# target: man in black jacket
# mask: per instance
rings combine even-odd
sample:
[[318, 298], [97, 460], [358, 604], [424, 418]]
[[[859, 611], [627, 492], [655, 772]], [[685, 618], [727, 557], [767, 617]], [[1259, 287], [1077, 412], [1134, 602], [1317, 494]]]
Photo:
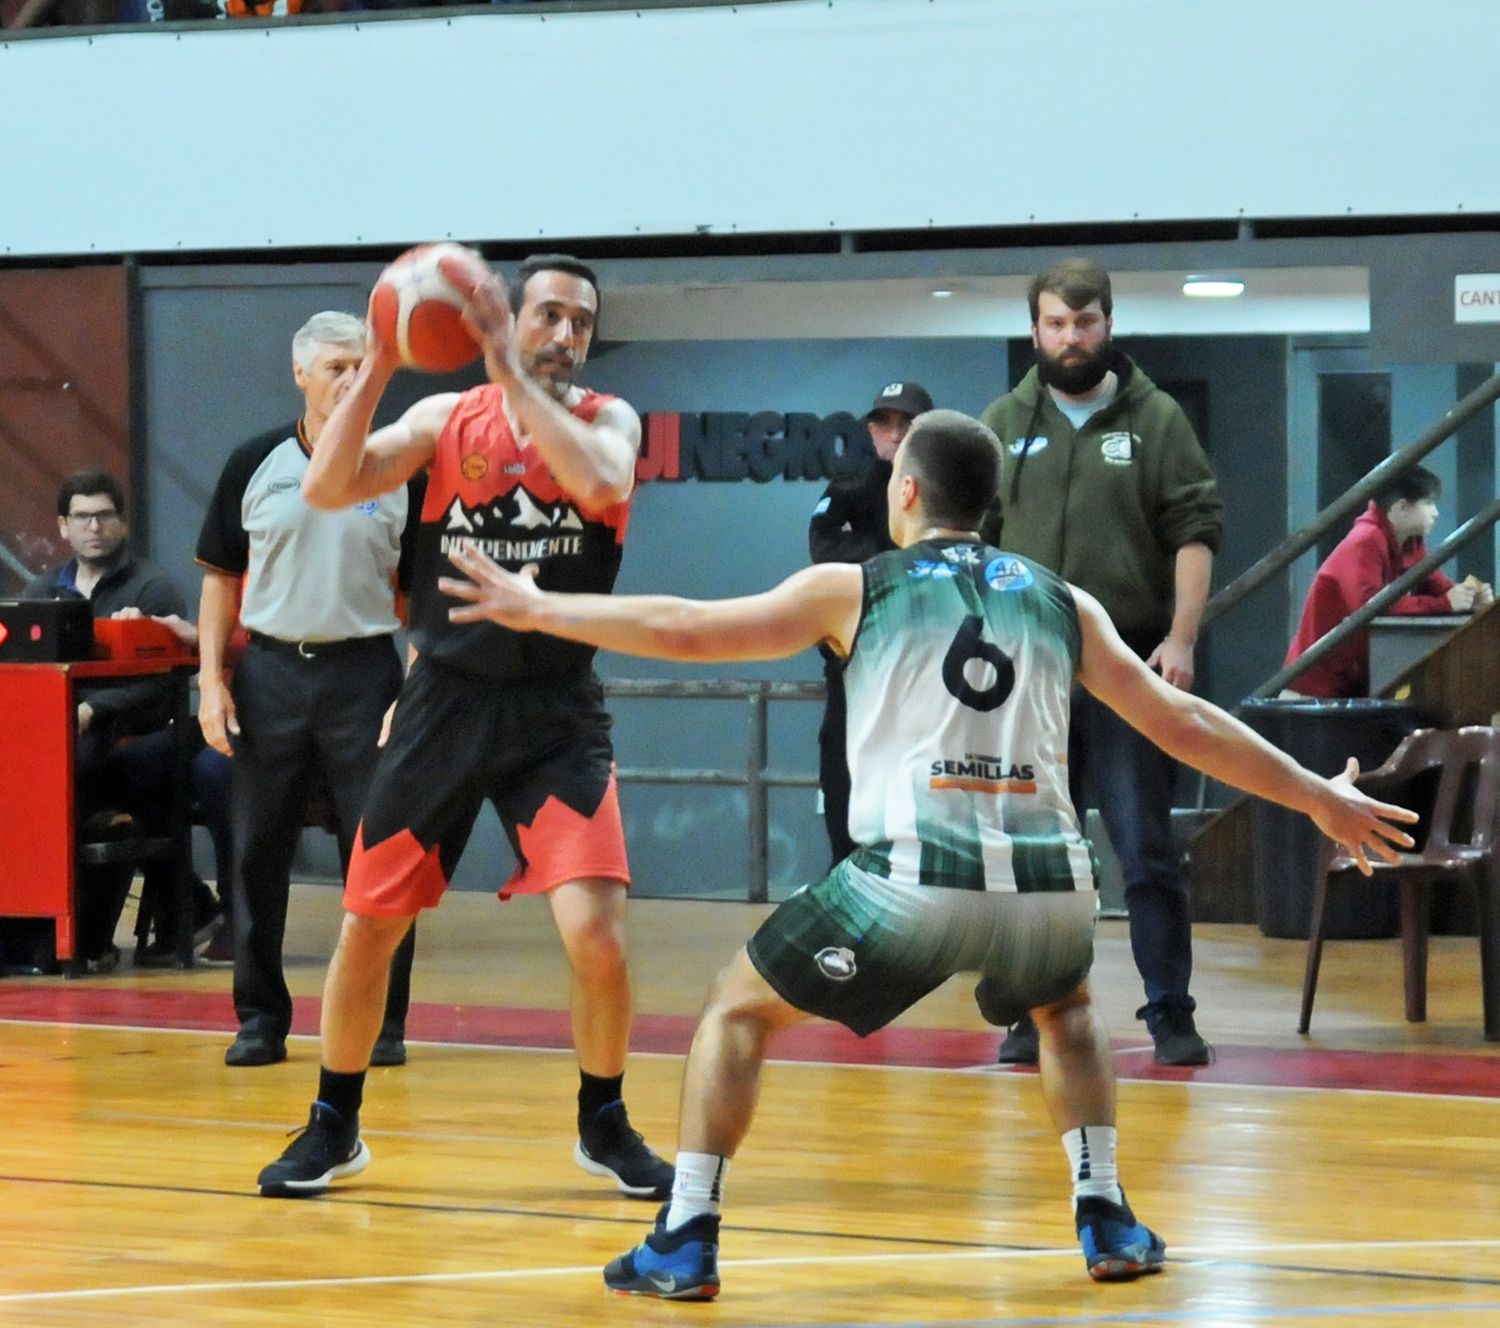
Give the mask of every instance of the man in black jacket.
[[[895, 454], [916, 415], [933, 410], [933, 400], [925, 388], [915, 382], [893, 382], [880, 391], [865, 419], [874, 452], [848, 456], [842, 470], [835, 475], [815, 509], [809, 528], [809, 548], [812, 562], [861, 562], [895, 547], [889, 536], [886, 495]], [[823, 812], [835, 865], [854, 850], [847, 826], [850, 781], [846, 753], [846, 714], [842, 661], [823, 648], [826, 695], [825, 713], [819, 732], [819, 779], [823, 800]]]
[[[196, 628], [185, 620], [186, 600], [167, 574], [130, 553], [124, 493], [116, 478], [95, 469], [74, 474], [62, 484], [58, 499], [58, 530], [75, 555], [61, 567], [35, 576], [22, 592], [24, 598], [85, 598], [96, 619], [142, 615], [161, 619], [191, 645], [196, 639]], [[163, 676], [119, 684], [79, 685], [75, 771], [79, 816], [126, 812], [149, 824], [160, 818], [163, 792], [171, 787], [173, 754], [170, 732], [171, 681]], [[120, 958], [111, 940], [133, 875], [128, 865], [79, 868], [78, 957], [87, 970], [108, 972]], [[201, 880], [195, 885], [195, 940], [208, 938], [221, 909]], [[227, 835], [227, 824], [210, 824], [216, 836]], [[163, 951], [176, 948], [165, 939]]]

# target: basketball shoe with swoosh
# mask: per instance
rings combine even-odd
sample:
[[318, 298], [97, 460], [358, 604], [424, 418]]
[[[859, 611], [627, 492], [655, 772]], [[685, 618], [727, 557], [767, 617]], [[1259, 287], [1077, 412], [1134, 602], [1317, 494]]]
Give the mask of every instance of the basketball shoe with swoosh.
[[607, 1289], [620, 1294], [640, 1295], [677, 1300], [710, 1300], [720, 1291], [717, 1258], [720, 1221], [717, 1215], [701, 1214], [675, 1230], [667, 1231], [665, 1224], [670, 1205], [664, 1204], [659, 1211], [654, 1228], [640, 1245], [612, 1260], [602, 1272]]

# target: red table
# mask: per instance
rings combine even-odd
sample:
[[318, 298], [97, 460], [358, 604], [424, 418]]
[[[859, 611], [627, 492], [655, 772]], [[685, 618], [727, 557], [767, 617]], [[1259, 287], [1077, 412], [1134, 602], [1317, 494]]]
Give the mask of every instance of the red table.
[[57, 957], [64, 962], [75, 959], [75, 876], [77, 841], [74, 776], [77, 704], [74, 683], [174, 675], [174, 725], [178, 736], [176, 794], [173, 800], [171, 833], [179, 842], [177, 905], [180, 965], [191, 966], [191, 926], [184, 925], [190, 912], [188, 834], [190, 740], [188, 733], [188, 681], [197, 664], [181, 656], [176, 659], [96, 660], [65, 663], [0, 663], [0, 862], [0, 916], [55, 919]]

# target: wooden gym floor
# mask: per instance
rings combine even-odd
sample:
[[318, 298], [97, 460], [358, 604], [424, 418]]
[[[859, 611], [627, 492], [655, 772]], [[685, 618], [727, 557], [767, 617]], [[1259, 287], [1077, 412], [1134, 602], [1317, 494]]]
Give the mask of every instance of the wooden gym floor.
[[[1133, 1010], [1140, 1000], [1122, 923], [1103, 923], [1095, 987], [1119, 1048], [1123, 1176], [1136, 1210], [1169, 1241], [1168, 1271], [1130, 1285], [1089, 1283], [1071, 1231], [1065, 1164], [1030, 1072], [993, 1066], [996, 1037], [979, 1022], [967, 985], [951, 984], [867, 1043], [818, 1025], [775, 1043], [755, 1129], [729, 1177], [718, 1303], [675, 1305], [606, 1296], [599, 1266], [640, 1237], [655, 1209], [616, 1195], [572, 1166], [575, 1067], [567, 1044], [565, 971], [542, 904], [460, 894], [421, 924], [408, 1066], [371, 1072], [363, 1125], [375, 1159], [368, 1172], [318, 1200], [273, 1202], [254, 1195], [254, 1177], [304, 1119], [316, 1084], [316, 1041], [294, 1036], [285, 1065], [229, 1070], [221, 1062], [233, 1025], [227, 970], [119, 972], [101, 979], [0, 980], [0, 1325], [667, 1325], [1390, 1325], [1500, 1325], [1500, 1050], [1481, 1041], [1476, 942], [1434, 939], [1429, 1024], [1402, 1023], [1397, 941], [1330, 942], [1310, 1039], [1294, 1035], [1303, 947], [1242, 928], [1202, 927], [1197, 934], [1199, 1025], [1219, 1051], [1205, 1070], [1157, 1069]], [[708, 979], [765, 911], [749, 906], [640, 900], [630, 912], [639, 1015], [627, 1093], [635, 1122], [662, 1151], [671, 1151], [681, 1054]], [[334, 889], [299, 887], [287, 951], [300, 1031], [315, 1030], [317, 993], [340, 913]]]

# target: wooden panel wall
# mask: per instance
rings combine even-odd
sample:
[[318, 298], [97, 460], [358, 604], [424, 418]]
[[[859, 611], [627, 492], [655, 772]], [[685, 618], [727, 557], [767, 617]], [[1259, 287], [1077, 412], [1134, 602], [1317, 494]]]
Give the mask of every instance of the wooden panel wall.
[[[74, 471], [93, 467], [111, 472], [130, 491], [129, 406], [129, 368], [126, 270], [121, 264], [0, 272], [0, 541], [33, 571], [65, 561], [68, 552], [56, 528], [56, 494], [61, 481]], [[0, 566], [0, 591], [13, 593], [20, 585], [16, 573]]]

